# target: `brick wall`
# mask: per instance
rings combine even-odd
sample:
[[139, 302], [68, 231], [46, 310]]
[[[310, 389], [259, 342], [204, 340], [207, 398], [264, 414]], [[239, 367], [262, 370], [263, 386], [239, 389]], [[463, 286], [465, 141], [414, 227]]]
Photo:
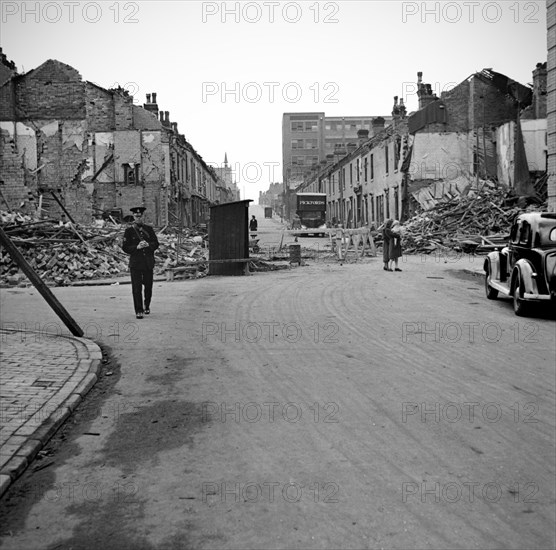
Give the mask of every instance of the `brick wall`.
[[122, 92], [114, 92], [113, 96], [114, 98], [114, 108], [115, 130], [127, 130], [133, 128], [133, 122], [132, 105], [133, 99], [131, 96], [127, 96]]
[[443, 131], [466, 131], [469, 126], [469, 116], [468, 105], [470, 94], [470, 87], [469, 82], [465, 80], [451, 90], [441, 93], [441, 98], [444, 102], [447, 110], [447, 115], [448, 119], [447, 124], [444, 129], [435, 128], [430, 130], [434, 132]]
[[16, 120], [15, 101], [15, 81], [11, 80], [0, 87], [0, 121]]
[[85, 105], [85, 85], [82, 81], [79, 73], [73, 68], [54, 60], [49, 60], [36, 69], [28, 73], [22, 78], [16, 79], [15, 92], [17, 108], [16, 113], [19, 119], [82, 119], [86, 118]]
[[[39, 191], [44, 191], [43, 196], [49, 211], [58, 215], [60, 208], [50, 196], [49, 190], [55, 190], [73, 218], [79, 222], [90, 223], [94, 206], [104, 210], [120, 207], [124, 216], [130, 215], [129, 208], [143, 204], [148, 208], [146, 220], [155, 225], [165, 225], [168, 219], [166, 187], [170, 184], [169, 134], [155, 117], [138, 110], [133, 104], [133, 98], [121, 90], [105, 90], [91, 83], [83, 82], [79, 73], [71, 67], [55, 60], [49, 60], [36, 69], [15, 78], [0, 87], [0, 181], [4, 196], [13, 208], [25, 201], [29, 202], [29, 190], [36, 197], [34, 206], [38, 206]], [[139, 165], [139, 181], [126, 184], [122, 164]], [[15, 120], [23, 135], [19, 138], [14, 129]], [[108, 163], [102, 173], [91, 179], [107, 161]]]
[[115, 130], [115, 121], [113, 95], [109, 92], [91, 83], [87, 82], [85, 87], [86, 107], [86, 116], [89, 132], [103, 132]]
[[[517, 110], [513, 100], [509, 98], [490, 83], [485, 81], [480, 77], [474, 75], [471, 79], [463, 82], [449, 91], [441, 93], [441, 98], [445, 103], [448, 113], [448, 121], [443, 131], [460, 131], [464, 132], [480, 126], [498, 125], [516, 118]], [[434, 128], [427, 128], [427, 131], [441, 131], [439, 127]]]
[[[4, 121], [0, 123], [0, 188], [10, 208], [19, 209], [28, 214], [34, 213], [34, 207], [33, 195], [36, 191], [36, 182], [37, 154], [35, 134], [34, 129], [21, 123]], [[6, 205], [2, 204], [0, 208], [6, 210]]]

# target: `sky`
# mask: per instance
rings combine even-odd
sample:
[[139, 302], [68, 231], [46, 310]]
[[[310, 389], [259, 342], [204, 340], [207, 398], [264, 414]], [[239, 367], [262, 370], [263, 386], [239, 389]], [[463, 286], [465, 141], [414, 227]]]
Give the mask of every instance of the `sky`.
[[170, 119], [208, 164], [221, 166], [226, 152], [242, 197], [258, 201], [259, 192], [267, 190], [270, 183], [281, 181], [282, 121], [283, 112], [320, 111], [329, 116], [390, 116], [395, 95], [403, 98], [409, 113], [417, 109], [416, 83], [418, 70], [438, 95], [484, 68], [490, 68], [524, 84], [530, 84], [536, 64], [547, 60], [546, 9], [545, 1], [445, 1], [441, 2], [353, 1], [253, 1], [203, 2], [184, 0], [164, 1], [1, 1], [0, 44], [7, 58], [14, 61], [19, 72], [28, 71], [53, 58], [77, 69], [83, 79], [107, 88], [122, 86], [134, 96], [135, 103], [142, 106], [148, 93], [156, 92], [159, 109], [170, 112]]

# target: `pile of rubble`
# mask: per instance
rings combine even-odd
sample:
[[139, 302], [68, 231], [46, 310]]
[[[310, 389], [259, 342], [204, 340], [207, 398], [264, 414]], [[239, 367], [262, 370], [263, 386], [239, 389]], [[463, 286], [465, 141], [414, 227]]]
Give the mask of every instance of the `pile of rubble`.
[[[128, 275], [128, 257], [121, 248], [125, 225], [107, 222], [101, 226], [84, 226], [50, 220], [34, 220], [28, 216], [13, 212], [9, 213], [0, 211], [1, 224], [4, 231], [18, 248], [26, 260], [45, 282], [60, 285], [69, 285], [76, 281], [110, 278]], [[167, 268], [207, 258], [206, 234], [187, 232], [179, 234], [169, 230], [157, 234], [161, 246], [155, 253], [156, 261], [155, 274], [163, 273]], [[0, 252], [0, 283], [13, 285], [26, 281], [26, 277], [4, 248]], [[207, 270], [203, 265], [195, 273], [196, 277], [204, 276]]]
[[403, 233], [402, 244], [404, 253], [430, 253], [436, 250], [449, 249], [466, 252], [481, 252], [488, 251], [507, 242], [510, 228], [516, 216], [522, 212], [546, 210], [546, 204], [527, 204], [526, 200], [511, 194], [505, 189], [498, 188], [493, 182], [485, 182], [479, 190], [440, 202], [429, 210], [418, 214], [403, 224]]
[[198, 264], [199, 260], [208, 260], [208, 252], [207, 235], [206, 231], [196, 231], [188, 230], [183, 234], [178, 233], [168, 228], [168, 232], [164, 231], [157, 234], [160, 246], [155, 253], [156, 260], [155, 271], [156, 274], [164, 274], [167, 269], [175, 267], [182, 267], [190, 265], [192, 269], [183, 273], [182, 278], [199, 278], [208, 275], [208, 264]]

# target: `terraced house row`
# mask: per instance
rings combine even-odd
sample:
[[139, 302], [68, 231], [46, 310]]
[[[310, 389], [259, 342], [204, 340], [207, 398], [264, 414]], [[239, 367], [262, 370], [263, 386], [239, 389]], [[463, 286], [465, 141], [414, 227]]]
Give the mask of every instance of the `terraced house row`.
[[18, 74], [16, 66], [0, 52], [0, 209], [10, 208], [34, 215], [39, 210], [50, 218], [61, 216], [63, 206], [76, 222], [89, 223], [95, 217], [111, 215], [116, 218], [126, 218], [130, 207], [142, 204], [147, 207], [147, 221], [156, 226], [190, 226], [206, 223], [210, 205], [239, 199], [239, 192], [231, 177], [231, 169], [225, 164], [221, 167], [211, 167], [178, 130], [177, 123], [170, 120], [169, 112], [159, 110], [156, 93], [147, 94], [144, 106], [135, 105], [132, 96], [123, 88], [105, 89], [92, 82], [84, 81], [76, 69], [57, 60], [50, 60], [24, 74]]
[[437, 97], [430, 84], [425, 84], [419, 71], [417, 82], [418, 110], [407, 115], [404, 103], [395, 96], [391, 117], [373, 117], [370, 129], [358, 129], [357, 138], [336, 146], [334, 153], [319, 159], [302, 183], [294, 188], [285, 179], [285, 186], [290, 212], [295, 210], [293, 203], [295, 192], [318, 192], [327, 194], [328, 221], [336, 221], [350, 227], [381, 224], [387, 218], [407, 219], [418, 207], [427, 209], [444, 197], [458, 195], [475, 185], [493, 184], [506, 186], [518, 194], [547, 200], [547, 104], [546, 97], [547, 63], [538, 63], [533, 72], [533, 87], [526, 86], [488, 68], [473, 74], [458, 85]]

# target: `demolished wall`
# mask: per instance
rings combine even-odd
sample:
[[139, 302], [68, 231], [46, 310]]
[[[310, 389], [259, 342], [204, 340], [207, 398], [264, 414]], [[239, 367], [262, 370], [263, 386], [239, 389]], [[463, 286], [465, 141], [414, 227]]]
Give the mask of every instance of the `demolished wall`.
[[[496, 131], [497, 175], [499, 183], [511, 187], [515, 187], [515, 162], [516, 154], [515, 150], [516, 136], [516, 121], [510, 121], [498, 127]], [[544, 172], [546, 169], [546, 157], [547, 153], [546, 132], [547, 124], [546, 119], [531, 119], [521, 121], [521, 125], [528, 168], [529, 172]]]

